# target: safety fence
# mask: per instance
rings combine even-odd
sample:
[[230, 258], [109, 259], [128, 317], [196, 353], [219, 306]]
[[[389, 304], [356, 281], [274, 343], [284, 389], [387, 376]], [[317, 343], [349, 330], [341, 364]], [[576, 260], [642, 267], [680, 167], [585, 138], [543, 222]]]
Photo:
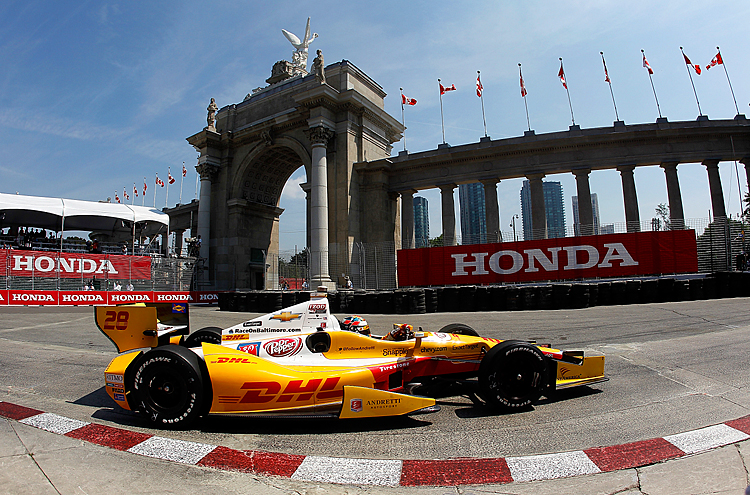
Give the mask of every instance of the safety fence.
[[[603, 225], [597, 230], [600, 235], [636, 232], [679, 230], [692, 230], [696, 238], [698, 263], [698, 273], [708, 273], [730, 270], [745, 267], [743, 260], [746, 249], [745, 232], [750, 233], [750, 225], [730, 218], [720, 218], [687, 219], [680, 225], [671, 225], [660, 218], [630, 226], [625, 222]], [[353, 289], [381, 290], [398, 288], [396, 254], [398, 248], [395, 243], [355, 243], [352, 248], [351, 257], [331, 252], [328, 256], [329, 275], [339, 288], [346, 288], [348, 278]], [[268, 265], [267, 288], [297, 290], [315, 288], [315, 283], [310, 283], [310, 253], [307, 249], [300, 252], [282, 252], [278, 255], [269, 256]], [[522, 241], [523, 237], [521, 232], [500, 232], [503, 242]], [[457, 245], [477, 244], [476, 239], [457, 237]], [[439, 247], [443, 245], [441, 237], [430, 240], [430, 247]], [[572, 228], [567, 231], [567, 237], [574, 237]]]

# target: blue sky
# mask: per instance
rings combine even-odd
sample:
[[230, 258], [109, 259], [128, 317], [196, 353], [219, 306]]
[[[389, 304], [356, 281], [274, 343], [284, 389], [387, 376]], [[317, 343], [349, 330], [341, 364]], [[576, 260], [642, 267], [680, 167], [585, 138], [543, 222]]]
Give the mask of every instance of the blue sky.
[[[178, 180], [169, 190], [169, 206], [179, 201], [179, 172], [184, 160], [189, 171], [182, 190], [183, 203], [195, 197], [196, 152], [184, 139], [205, 127], [206, 107], [212, 96], [220, 107], [241, 101], [254, 87], [263, 86], [275, 61], [291, 58], [292, 47], [279, 31], [283, 28], [301, 36], [308, 16], [318, 36], [310, 49], [322, 49], [328, 64], [347, 58], [386, 89], [386, 110], [400, 120], [399, 86], [419, 104], [406, 110], [407, 142], [410, 152], [432, 149], [442, 142], [437, 77], [459, 89], [444, 96], [446, 141], [455, 146], [478, 141], [483, 134], [481, 107], [474, 90], [477, 69], [482, 72], [488, 133], [494, 139], [521, 135], [526, 128], [526, 117], [518, 83], [518, 63], [522, 62], [532, 128], [538, 133], [566, 130], [571, 123], [566, 94], [556, 76], [562, 56], [576, 121], [582, 128], [612, 125], [614, 112], [599, 53], [604, 51], [620, 118], [629, 124], [654, 122], [658, 114], [639, 50], [644, 49], [651, 65], [662, 114], [672, 121], [696, 119], [698, 112], [679, 46], [696, 63], [706, 66], [720, 45], [741, 112], [750, 115], [746, 29], [750, 3], [746, 1], [578, 1], [350, 2], [136, 1], [125, 2], [5, 0], [0, 7], [0, 192], [101, 200], [148, 181], [147, 205], [153, 204], [154, 173], [165, 179], [169, 166]], [[304, 201], [297, 184], [306, 180], [302, 168], [289, 179], [279, 206], [286, 209], [280, 223], [282, 251], [304, 246]], [[737, 113], [721, 66], [693, 77], [703, 112], [713, 119], [731, 118]], [[687, 218], [707, 218], [710, 205], [706, 171], [700, 164], [684, 164], [678, 168]], [[591, 191], [598, 193], [602, 223], [625, 221], [619, 174], [610, 170], [591, 173]], [[652, 167], [635, 170], [642, 220], [653, 218], [656, 205], [667, 201], [663, 170]], [[508, 180], [498, 185], [502, 228], [508, 232], [511, 215], [520, 212], [520, 180]], [[740, 212], [739, 189], [747, 190], [741, 164], [738, 185], [733, 162], [720, 164], [728, 213]], [[572, 224], [571, 195], [575, 194], [575, 181], [570, 173], [547, 177], [563, 182], [567, 224]], [[419, 191], [430, 201], [431, 235], [440, 234], [439, 195], [436, 190]], [[165, 206], [165, 189], [158, 190], [156, 206]], [[394, 154], [404, 147], [395, 143]]]

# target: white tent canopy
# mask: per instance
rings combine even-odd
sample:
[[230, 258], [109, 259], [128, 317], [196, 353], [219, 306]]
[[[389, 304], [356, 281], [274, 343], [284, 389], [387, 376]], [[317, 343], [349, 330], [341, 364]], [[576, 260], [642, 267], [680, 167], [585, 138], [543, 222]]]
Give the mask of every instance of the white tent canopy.
[[93, 231], [105, 233], [131, 233], [134, 222], [139, 235], [149, 236], [168, 231], [169, 216], [155, 208], [129, 205], [67, 199], [29, 196], [0, 193], [0, 223], [1, 227], [14, 226], [24, 226], [59, 231]]

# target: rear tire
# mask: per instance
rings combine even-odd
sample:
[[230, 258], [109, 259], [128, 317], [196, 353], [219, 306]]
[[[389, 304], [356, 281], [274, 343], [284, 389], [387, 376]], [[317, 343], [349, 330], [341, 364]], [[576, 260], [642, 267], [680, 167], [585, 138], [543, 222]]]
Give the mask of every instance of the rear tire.
[[189, 348], [192, 347], [200, 347], [203, 342], [219, 345], [221, 344], [222, 329], [217, 327], [205, 327], [189, 335], [185, 341], [185, 346]]
[[530, 344], [518, 341], [505, 341], [492, 348], [484, 357], [481, 362], [478, 376], [480, 396], [488, 405], [506, 410], [516, 410], [533, 405], [545, 391], [548, 383], [548, 360], [538, 348]]
[[133, 378], [132, 389], [139, 409], [146, 414], [151, 422], [160, 428], [175, 429], [185, 428], [197, 419], [205, 410], [206, 401], [211, 399], [206, 393], [199, 358], [187, 348], [174, 345], [170, 345], [154, 349], [141, 356]]
[[467, 325], [459, 323], [453, 323], [445, 326], [439, 331], [442, 333], [448, 333], [460, 335], [473, 336], [479, 337], [478, 332], [471, 327]]

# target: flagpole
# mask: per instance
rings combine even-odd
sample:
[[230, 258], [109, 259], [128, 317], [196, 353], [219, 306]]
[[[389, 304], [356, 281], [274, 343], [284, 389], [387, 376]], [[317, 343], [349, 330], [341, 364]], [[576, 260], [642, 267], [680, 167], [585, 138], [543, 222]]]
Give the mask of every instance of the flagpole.
[[[524, 101], [526, 113], [528, 130], [531, 131], [530, 124], [528, 109], [526, 97], [526, 94], [525, 87], [522, 87], [523, 91], [524, 89], [524, 94], [522, 94]], [[519, 76], [522, 82], [522, 80], [521, 63], [518, 63], [519, 69]]]
[[[652, 78], [651, 71], [648, 71], [648, 74], [652, 88], [652, 89], [655, 99], [659, 116], [659, 118], [662, 118], [662, 115], [660, 111], [660, 108], [658, 100]], [[644, 59], [645, 57], [645, 53], [643, 49], [641, 51], [643, 55]]]
[[681, 52], [683, 55], [683, 60], [685, 61], [686, 69], [688, 73], [691, 83], [692, 88], [694, 92], [695, 97], [699, 112], [699, 117], [702, 117], [702, 113], [698, 99], [697, 94], [692, 77], [692, 75], [690, 71], [690, 68], [687, 63], [687, 59], [684, 53], [682, 45], [680, 48]]
[[[134, 195], [131, 199], [131, 206], [135, 205], [134, 204], [134, 197], [135, 197]], [[135, 187], [135, 184], [134, 185]]]
[[182, 198], [183, 183], [184, 181], [185, 173], [182, 172], [186, 170], [185, 167], [185, 163], [183, 160], [183, 167], [181, 173], [181, 182], [180, 191], [179, 204], [181, 204]]
[[604, 53], [600, 51], [600, 52], [605, 70], [605, 73], [611, 94], [612, 99], [615, 113], [616, 115], [616, 121], [620, 121], [618, 114], [614, 97], [610, 78], [609, 78], [605, 60], [603, 54]]
[[403, 150], [406, 151], [406, 137], [405, 132], [406, 128], [404, 118], [404, 99], [403, 88], [400, 88], [401, 96], [401, 102], [402, 124], [403, 129], [404, 127], [403, 144]]
[[[485, 114], [485, 110], [483, 102], [483, 88], [481, 92], [480, 90], [480, 97], [482, 110], [484, 129], [484, 135], [486, 139], [487, 135], [486, 121]], [[480, 87], [484, 87], [481, 85], [480, 72], [481, 71], [477, 71], [478, 76], [477, 79], [479, 81]]]
[[737, 114], [738, 115], [740, 114], [735, 96], [728, 74], [726, 67], [726, 65], [723, 61], [723, 57], [721, 57], [720, 50], [718, 46], [716, 47], [718, 52], [718, 53], [721, 58], [722, 62], [730, 89], [734, 102], [736, 108]]
[[156, 185], [158, 185], [158, 174], [155, 175], [156, 178], [154, 190], [154, 209], [155, 207], [156, 196], [157, 188], [156, 190]]
[[[145, 206], [145, 198], [146, 190], [144, 189], [142, 197], [142, 206], [146, 207]], [[146, 177], [144, 177], [144, 185], [146, 185]]]
[[[440, 91], [440, 100], [441, 118], [441, 122], [442, 134], [443, 144], [446, 144], [445, 138], [444, 127], [443, 109], [442, 98], [442, 91]], [[439, 87], [441, 84], [441, 79], [438, 78]]]
[[[571, 101], [568, 87], [567, 82], [567, 78], [566, 81], [565, 87], [569, 103], [569, 104], [571, 115], [572, 122], [573, 126], [575, 126], [575, 122], [573, 114], [572, 104]], [[561, 63], [561, 69], [564, 75], [563, 63], [563, 61], [562, 57], [558, 57]]]

